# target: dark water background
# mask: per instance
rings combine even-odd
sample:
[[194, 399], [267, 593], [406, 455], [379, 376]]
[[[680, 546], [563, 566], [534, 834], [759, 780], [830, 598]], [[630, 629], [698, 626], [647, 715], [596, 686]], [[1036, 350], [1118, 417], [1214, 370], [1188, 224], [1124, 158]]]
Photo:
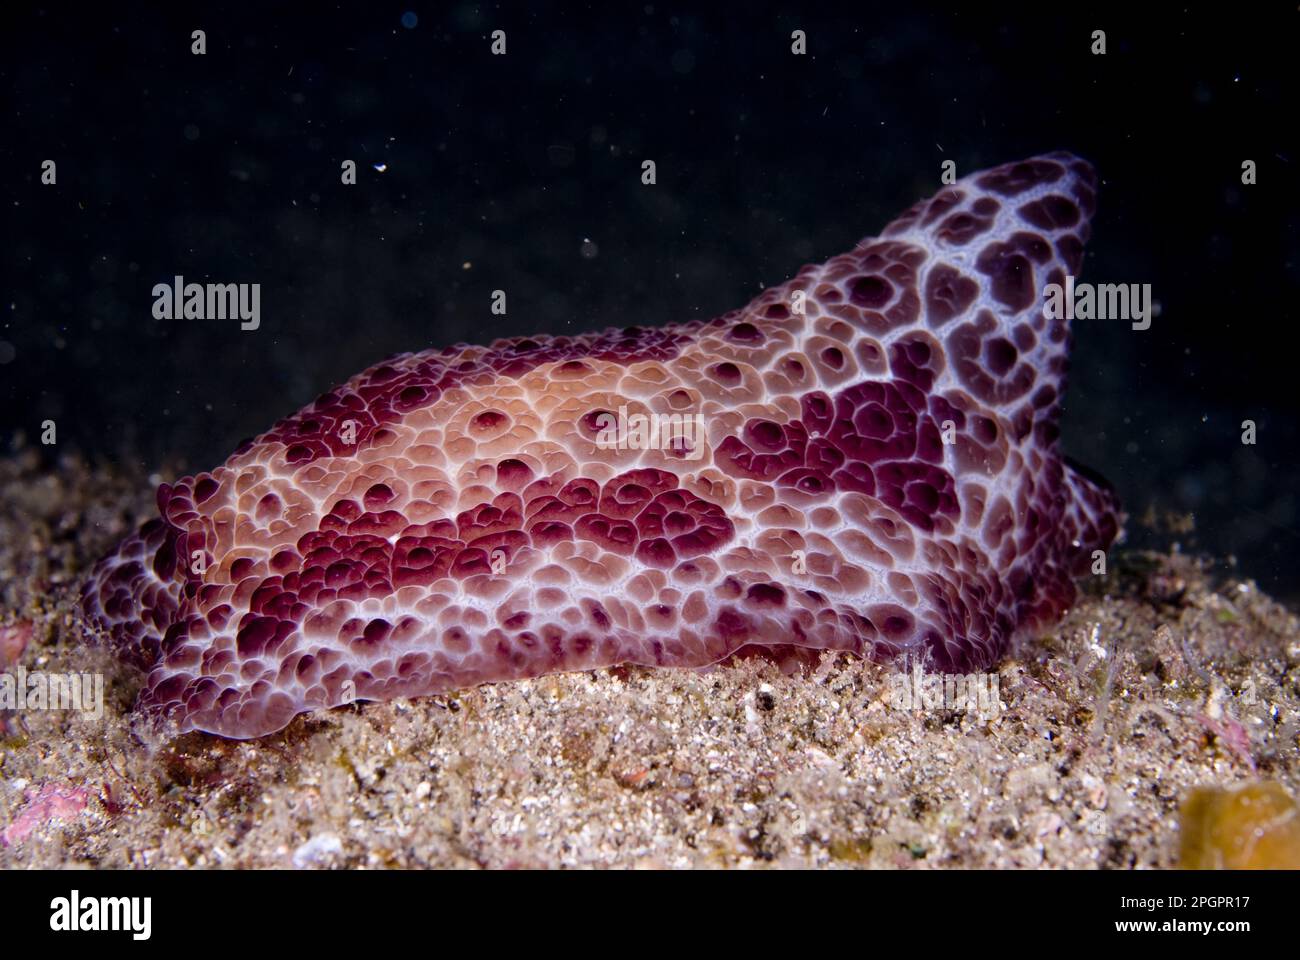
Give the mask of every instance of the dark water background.
[[[0, 447], [54, 418], [61, 449], [193, 471], [217, 465], [237, 443], [388, 353], [502, 336], [710, 318], [874, 232], [937, 185], [941, 161], [953, 158], [960, 173], [1062, 147], [1091, 159], [1104, 179], [1083, 280], [1150, 283], [1162, 311], [1146, 333], [1116, 321], [1078, 321], [1064, 433], [1066, 451], [1110, 477], [1132, 513], [1192, 512], [1197, 526], [1189, 536], [1129, 523], [1132, 542], [1183, 545], [1226, 558], [1278, 596], [1299, 599], [1295, 331], [1300, 269], [1295, 6], [1183, 9], [1140, 4], [1057, 13], [889, 10], [653, 4], [207, 6], [194, 13], [136, 4], [115, 11], [6, 4], [0, 15], [0, 283]], [[261, 329], [242, 333], [235, 321], [155, 321], [151, 288], [179, 273], [188, 281], [261, 283]], [[490, 292], [508, 291], [508, 317], [489, 314]], [[489, 55], [489, 32], [507, 31], [508, 55]], [[39, 185], [43, 159], [58, 162], [58, 186]], [[340, 163], [357, 160], [359, 185], [340, 185]], [[791, 30], [807, 31], [809, 55], [790, 54]], [[1090, 55], [1091, 30], [1107, 30], [1108, 54]], [[207, 56], [190, 54], [191, 30], [207, 30]], [[642, 160], [657, 161], [658, 185], [640, 184]], [[1258, 163], [1258, 185], [1240, 184], [1242, 160]], [[1242, 420], [1258, 423], [1258, 445], [1241, 445]]]

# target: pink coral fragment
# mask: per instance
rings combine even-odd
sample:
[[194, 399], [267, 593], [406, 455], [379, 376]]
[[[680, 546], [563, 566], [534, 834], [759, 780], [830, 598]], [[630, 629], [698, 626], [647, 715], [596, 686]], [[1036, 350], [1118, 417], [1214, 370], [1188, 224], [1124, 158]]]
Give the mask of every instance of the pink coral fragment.
[[49, 823], [71, 820], [81, 815], [86, 809], [91, 795], [81, 787], [46, 783], [39, 788], [31, 787], [26, 791], [26, 802], [11, 824], [0, 832], [0, 843], [6, 846], [12, 846], [22, 842], [35, 830]]

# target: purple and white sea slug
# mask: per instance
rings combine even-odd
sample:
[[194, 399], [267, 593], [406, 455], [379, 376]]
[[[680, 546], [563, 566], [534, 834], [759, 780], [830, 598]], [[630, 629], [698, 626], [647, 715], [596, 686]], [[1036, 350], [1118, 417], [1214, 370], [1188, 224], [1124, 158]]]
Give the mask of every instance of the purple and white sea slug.
[[351, 702], [439, 693], [488, 682], [629, 663], [668, 667], [706, 666], [748, 646], [852, 651], [879, 659], [912, 652], [949, 671], [994, 665], [1015, 638], [1055, 620], [1074, 599], [1073, 580], [1119, 533], [1115, 496], [1064, 463], [1056, 440], [1069, 337], [1066, 321], [1044, 316], [1044, 287], [1080, 270], [1096, 181], [1089, 164], [1055, 153], [975, 174], [911, 208], [876, 237], [765, 292], [745, 308], [707, 321], [561, 337], [542, 336], [395, 356], [354, 377], [235, 451], [223, 466], [158, 488], [158, 515], [99, 563], [84, 589], [84, 610], [125, 657], [150, 671], [136, 708], [149, 720], [241, 739], [276, 732], [299, 713]]

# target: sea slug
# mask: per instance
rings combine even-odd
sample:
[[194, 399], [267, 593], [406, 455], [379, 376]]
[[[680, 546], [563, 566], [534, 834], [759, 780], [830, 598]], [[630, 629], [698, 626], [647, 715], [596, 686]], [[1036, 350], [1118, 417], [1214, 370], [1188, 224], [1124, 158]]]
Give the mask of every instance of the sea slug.
[[84, 587], [85, 614], [125, 658], [149, 671], [136, 708], [143, 719], [238, 739], [279, 731], [297, 714], [350, 702], [432, 694], [490, 682], [627, 663], [669, 667], [703, 667], [748, 646], [846, 650], [881, 659], [908, 652], [945, 671], [987, 668], [1020, 636], [1055, 620], [1074, 599], [1073, 581], [1118, 534], [1121, 513], [1111, 490], [1065, 463], [1056, 442], [1069, 339], [1067, 321], [1045, 317], [1042, 290], [1080, 272], [1097, 183], [1088, 163], [1059, 152], [973, 174], [913, 207], [874, 237], [713, 320], [561, 337], [541, 336], [397, 355], [352, 378], [241, 447], [216, 469], [159, 486], [158, 515], [98, 564]]

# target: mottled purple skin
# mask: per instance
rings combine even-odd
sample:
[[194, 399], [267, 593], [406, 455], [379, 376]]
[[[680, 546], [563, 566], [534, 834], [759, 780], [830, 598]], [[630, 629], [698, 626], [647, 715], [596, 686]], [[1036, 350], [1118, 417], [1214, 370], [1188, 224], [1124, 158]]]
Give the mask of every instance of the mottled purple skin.
[[[569, 337], [522, 338], [393, 357], [355, 377], [236, 451], [223, 466], [158, 489], [159, 514], [99, 565], [85, 587], [84, 610], [125, 658], [150, 671], [138, 708], [146, 721], [246, 738], [279, 730], [298, 713], [348, 702], [443, 692], [475, 684], [625, 663], [695, 668], [744, 650], [848, 650], [879, 658], [914, 652], [944, 671], [987, 668], [1019, 637], [1054, 621], [1075, 597], [1073, 581], [1118, 534], [1120, 514], [1113, 493], [1067, 466], [1056, 445], [1069, 337], [1066, 321], [1044, 316], [1042, 289], [1080, 271], [1096, 180], [1085, 162], [1058, 153], [976, 174], [918, 204], [873, 238], [714, 320]], [[655, 449], [611, 448], [600, 441], [602, 416], [621, 409], [700, 417], [705, 433]]]

